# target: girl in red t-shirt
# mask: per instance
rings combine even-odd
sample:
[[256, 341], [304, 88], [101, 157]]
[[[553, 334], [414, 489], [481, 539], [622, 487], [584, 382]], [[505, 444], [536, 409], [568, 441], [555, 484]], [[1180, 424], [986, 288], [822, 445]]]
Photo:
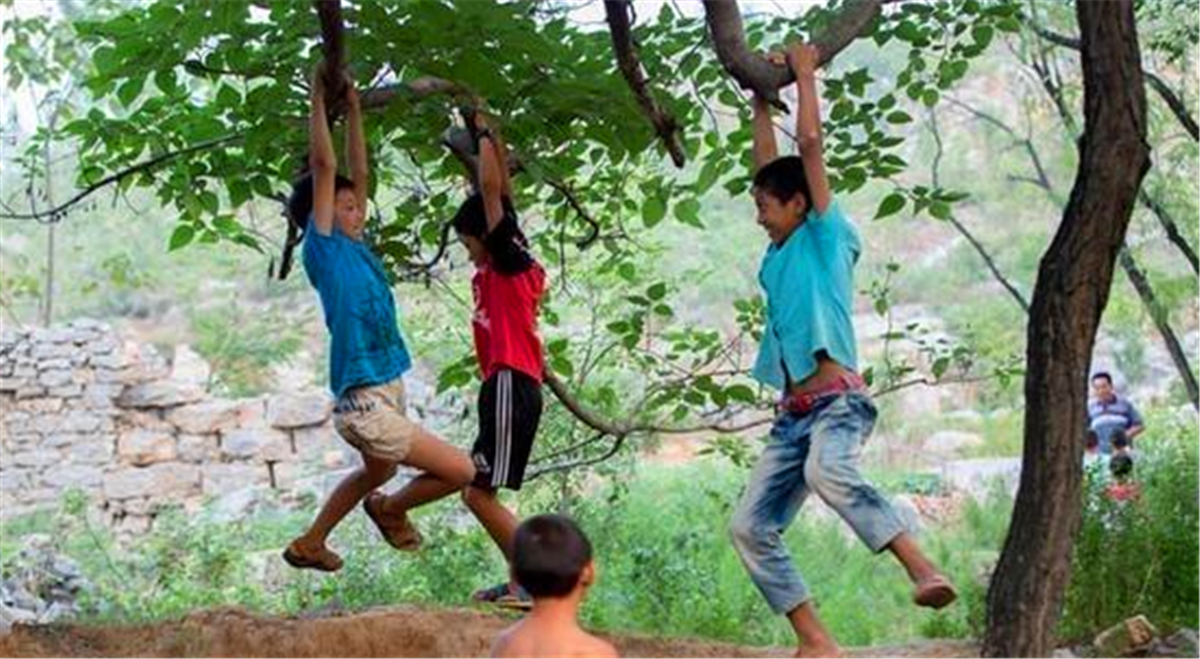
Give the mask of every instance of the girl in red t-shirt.
[[[516, 516], [498, 500], [498, 488], [520, 490], [543, 408], [541, 388], [544, 366], [542, 344], [536, 328], [539, 304], [546, 286], [545, 271], [529, 252], [528, 242], [520, 228], [512, 203], [505, 145], [477, 112], [470, 120], [470, 129], [478, 143], [479, 161], [476, 190], [464, 201], [453, 220], [454, 229], [476, 267], [472, 285], [475, 307], [472, 322], [475, 349], [484, 382], [478, 398], [479, 433], [470, 454], [477, 472], [473, 481], [465, 487], [422, 475], [388, 498], [389, 510], [407, 510], [463, 489], [463, 500], [511, 563], [512, 542], [518, 522]], [[507, 582], [476, 592], [473, 599], [521, 608], [532, 606], [532, 600], [521, 588]]]

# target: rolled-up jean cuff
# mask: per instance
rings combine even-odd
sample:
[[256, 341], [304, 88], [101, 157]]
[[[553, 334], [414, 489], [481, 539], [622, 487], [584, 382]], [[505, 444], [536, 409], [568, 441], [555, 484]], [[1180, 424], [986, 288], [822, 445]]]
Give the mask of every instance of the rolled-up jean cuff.
[[874, 533], [871, 538], [863, 537], [859, 537], [862, 541], [872, 552], [877, 554], [883, 551], [900, 535], [906, 532], [907, 530], [902, 523], [898, 522], [894, 527], [884, 532]]
[[772, 608], [776, 614], [787, 616], [796, 609], [812, 600], [811, 594], [805, 592], [805, 594], [784, 605], [778, 606], [772, 605]]

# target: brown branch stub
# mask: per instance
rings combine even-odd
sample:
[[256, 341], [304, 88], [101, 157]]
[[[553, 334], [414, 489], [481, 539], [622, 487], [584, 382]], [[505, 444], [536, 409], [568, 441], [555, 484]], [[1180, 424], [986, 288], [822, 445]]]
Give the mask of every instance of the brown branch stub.
[[664, 110], [654, 99], [649, 88], [649, 83], [643, 71], [637, 52], [637, 47], [633, 39], [630, 17], [630, 0], [605, 0], [604, 5], [618, 67], [632, 90], [642, 110], [646, 114], [676, 167], [682, 168], [687, 163], [681, 140], [681, 128], [675, 118]]
[[341, 114], [343, 109], [344, 81], [339, 73], [346, 64], [344, 41], [344, 23], [342, 18], [340, 0], [313, 0], [321, 26], [321, 47], [325, 65], [326, 104], [331, 120]]
[[[794, 81], [794, 77], [788, 67], [769, 63], [766, 59], [750, 51], [747, 45], [740, 11], [736, 0], [704, 0], [706, 21], [719, 59], [726, 70], [744, 89], [751, 90], [778, 107], [782, 106], [778, 93], [779, 89]], [[881, 12], [882, 0], [849, 0], [829, 22], [827, 27], [809, 39], [819, 50], [819, 66], [824, 66], [856, 39], [864, 34]]]
[[1144, 74], [1148, 83], [1164, 101], [1195, 142], [1200, 142], [1200, 127], [1197, 122], [1190, 114], [1182, 99], [1178, 96], [1162, 78], [1151, 72], [1145, 70]]

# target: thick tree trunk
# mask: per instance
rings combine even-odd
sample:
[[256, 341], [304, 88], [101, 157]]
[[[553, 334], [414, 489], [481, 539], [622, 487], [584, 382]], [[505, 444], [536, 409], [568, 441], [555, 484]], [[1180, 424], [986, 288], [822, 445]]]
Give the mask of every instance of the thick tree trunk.
[[1110, 291], [1114, 270], [1141, 182], [1149, 165], [1145, 120], [1145, 96], [1132, 0], [1078, 3], [1085, 102], [1085, 125], [1076, 180], [1058, 232], [1042, 260], [1033, 297], [1027, 339], [1026, 409], [1022, 476], [1010, 528], [988, 595], [987, 627], [983, 647], [984, 656], [1048, 656], [1053, 650], [1054, 634], [1069, 573], [1072, 548], [1081, 513], [1081, 481], [1088, 378], [1095, 335]]

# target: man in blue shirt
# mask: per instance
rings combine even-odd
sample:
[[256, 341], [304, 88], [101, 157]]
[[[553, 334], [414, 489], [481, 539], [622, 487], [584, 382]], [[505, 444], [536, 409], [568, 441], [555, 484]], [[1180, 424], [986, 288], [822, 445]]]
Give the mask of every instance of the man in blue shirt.
[[1123, 431], [1126, 438], [1131, 441], [1144, 430], [1144, 423], [1140, 414], [1131, 402], [1117, 394], [1114, 389], [1111, 375], [1106, 372], [1096, 372], [1092, 378], [1093, 398], [1088, 403], [1089, 427], [1096, 434], [1100, 453], [1106, 455], [1112, 453], [1112, 440], [1115, 430]]
[[815, 70], [818, 54], [815, 47], [798, 44], [787, 53], [786, 60], [796, 79], [798, 96], [796, 137], [800, 156], [778, 157], [768, 102], [756, 96], [754, 103], [754, 194], [759, 223], [771, 238], [758, 275], [766, 297], [766, 326], [753, 374], [756, 380], [781, 391], [780, 412], [730, 523], [733, 542], [751, 578], [775, 612], [787, 616], [801, 644], [797, 656], [840, 656], [840, 648], [818, 618], [807, 587], [788, 554], [782, 537], [808, 495], [815, 494], [836, 511], [873, 552], [891, 551], [905, 568], [915, 587], [913, 598], [918, 605], [941, 609], [957, 598], [954, 588], [921, 551], [890, 504], [858, 472], [864, 442], [874, 426], [877, 413], [858, 370], [853, 324], [853, 270], [862, 248], [855, 229], [832, 196], [823, 159]]

